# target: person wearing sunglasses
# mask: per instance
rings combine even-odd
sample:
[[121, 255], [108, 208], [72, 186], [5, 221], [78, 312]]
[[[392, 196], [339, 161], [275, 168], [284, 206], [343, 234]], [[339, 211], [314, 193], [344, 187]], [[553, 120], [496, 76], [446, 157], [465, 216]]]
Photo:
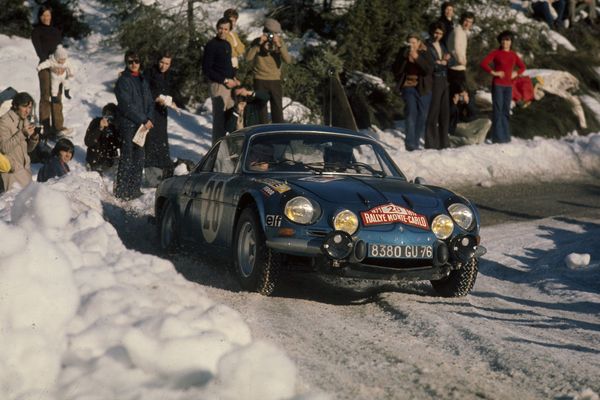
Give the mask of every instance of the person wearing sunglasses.
[[153, 121], [154, 103], [148, 83], [141, 72], [140, 57], [136, 51], [128, 50], [125, 55], [126, 69], [122, 72], [115, 85], [115, 93], [117, 100], [117, 125], [121, 134], [121, 154], [117, 172], [114, 193], [116, 197], [126, 200], [130, 200], [138, 197], [142, 194], [141, 189], [145, 156], [144, 147], [133, 142], [133, 138], [139, 129], [148, 131], [153, 128]]

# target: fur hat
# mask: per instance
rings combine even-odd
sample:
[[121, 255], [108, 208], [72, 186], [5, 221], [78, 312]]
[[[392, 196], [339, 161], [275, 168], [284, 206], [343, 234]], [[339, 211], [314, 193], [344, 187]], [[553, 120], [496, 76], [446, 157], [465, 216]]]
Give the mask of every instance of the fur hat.
[[280, 23], [276, 20], [272, 18], [266, 18], [264, 24], [264, 30], [268, 32], [275, 33], [281, 33], [282, 29]]
[[68, 55], [66, 49], [61, 46], [63, 45], [58, 45], [54, 53], [54, 57], [56, 60], [67, 59]]

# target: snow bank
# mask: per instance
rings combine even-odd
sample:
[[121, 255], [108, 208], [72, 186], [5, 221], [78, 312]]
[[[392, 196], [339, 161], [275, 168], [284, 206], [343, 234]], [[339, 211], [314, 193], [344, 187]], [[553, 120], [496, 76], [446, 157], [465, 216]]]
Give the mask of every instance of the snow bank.
[[4, 399], [38, 398], [43, 399], [182, 399], [186, 398], [253, 399], [273, 399], [290, 398], [295, 395], [296, 368], [283, 352], [269, 344], [253, 340], [249, 328], [236, 310], [209, 300], [201, 287], [184, 279], [169, 261], [125, 249], [112, 225], [103, 220], [101, 199], [105, 199], [106, 190], [98, 174], [85, 172], [72, 174], [44, 185], [34, 183], [16, 195], [13, 190], [1, 198], [0, 207], [4, 212], [0, 221], [0, 259], [0, 389]]
[[429, 184], [455, 187], [463, 185], [490, 185], [514, 182], [547, 181], [581, 178], [587, 175], [600, 176], [600, 133], [592, 134], [585, 137], [571, 135], [561, 139], [541, 139], [525, 140], [513, 137], [511, 144], [493, 144], [475, 145], [443, 150], [425, 150], [410, 152], [404, 150], [404, 134], [397, 130], [388, 130], [384, 131], [373, 129], [368, 132], [381, 142], [405, 174], [411, 179], [417, 176], [424, 177]]

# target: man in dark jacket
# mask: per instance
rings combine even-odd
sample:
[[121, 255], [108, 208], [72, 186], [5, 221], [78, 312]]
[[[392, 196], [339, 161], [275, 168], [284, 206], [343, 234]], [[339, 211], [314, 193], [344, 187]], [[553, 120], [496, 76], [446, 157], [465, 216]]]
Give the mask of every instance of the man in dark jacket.
[[209, 87], [212, 104], [213, 123], [212, 134], [212, 142], [213, 144], [226, 133], [225, 126], [225, 115], [226, 111], [233, 107], [234, 103], [231, 94], [231, 89], [241, 84], [234, 76], [234, 69], [231, 60], [232, 52], [231, 47], [227, 40], [231, 27], [231, 21], [226, 18], [221, 18], [217, 23], [217, 36], [208, 42], [205, 47], [202, 67], [204, 76], [209, 80]]
[[465, 145], [480, 144], [484, 143], [488, 132], [491, 127], [492, 123], [489, 118], [480, 117], [475, 103], [471, 98], [464, 84], [451, 84], [450, 89], [450, 115], [449, 136], [451, 145], [454, 147]]
[[454, 4], [449, 1], [445, 1], [441, 6], [441, 14], [437, 22], [443, 23], [444, 29], [444, 34], [441, 40], [444, 46], [448, 47], [448, 40], [454, 29]]
[[121, 154], [115, 185], [115, 196], [126, 200], [130, 200], [140, 196], [144, 164], [144, 148], [132, 141], [138, 130], [147, 131], [153, 128], [153, 114], [154, 104], [148, 84], [141, 73], [140, 59], [136, 51], [128, 50], [125, 55], [126, 69], [116, 81], [115, 92], [118, 104], [118, 111], [117, 126], [122, 137]]
[[226, 129], [228, 133], [250, 126], [260, 124], [260, 115], [261, 111], [268, 101], [270, 97], [268, 92], [260, 90], [252, 91], [242, 87], [234, 89], [235, 105], [227, 115]]
[[432, 84], [433, 80], [432, 76], [434, 65], [433, 58], [430, 56], [426, 47], [417, 33], [410, 33], [408, 37], [409, 46], [400, 52], [396, 61], [395, 75], [405, 104], [405, 122], [406, 126], [405, 131], [406, 134], [405, 145], [406, 150], [410, 151], [418, 149], [420, 140], [424, 136], [425, 130], [425, 126], [432, 95]]
[[102, 172], [113, 166], [115, 160], [118, 156], [118, 150], [121, 145], [121, 137], [115, 123], [115, 119], [117, 112], [117, 106], [113, 103], [109, 103], [102, 108], [102, 117], [94, 118], [90, 123], [87, 129], [84, 141], [87, 147], [86, 160], [88, 169], [99, 172]]

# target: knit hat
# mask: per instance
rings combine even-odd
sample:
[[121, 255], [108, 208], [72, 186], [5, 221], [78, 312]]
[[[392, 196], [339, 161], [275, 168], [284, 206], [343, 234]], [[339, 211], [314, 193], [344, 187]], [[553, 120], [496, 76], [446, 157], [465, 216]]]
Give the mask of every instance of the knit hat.
[[58, 45], [54, 53], [54, 57], [56, 60], [67, 59], [68, 55], [66, 49], [63, 48], [62, 45]]
[[264, 24], [264, 30], [273, 33], [281, 33], [281, 27], [280, 23], [276, 20], [272, 18], [266, 18]]

